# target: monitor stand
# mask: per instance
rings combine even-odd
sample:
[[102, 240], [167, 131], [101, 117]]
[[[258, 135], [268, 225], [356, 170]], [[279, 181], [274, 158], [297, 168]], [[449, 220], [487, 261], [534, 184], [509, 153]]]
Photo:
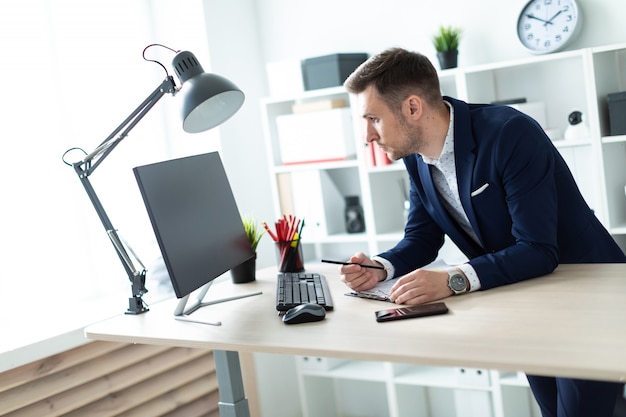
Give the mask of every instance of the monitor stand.
[[181, 298], [174, 312], [174, 318], [177, 320], [196, 323], [218, 326], [222, 325], [220, 321], [213, 322], [197, 320], [190, 317], [189, 315], [200, 308], [211, 305], [234, 300], [262, 294], [261, 291], [245, 294], [204, 302], [203, 300], [210, 287], [214, 281], [211, 281], [200, 288], [194, 301], [186, 308], [187, 302], [191, 294], [188, 294]]

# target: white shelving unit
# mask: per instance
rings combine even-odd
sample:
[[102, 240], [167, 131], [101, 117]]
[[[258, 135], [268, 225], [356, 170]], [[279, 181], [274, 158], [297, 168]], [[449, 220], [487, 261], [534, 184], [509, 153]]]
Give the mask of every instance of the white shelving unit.
[[[561, 133], [553, 142], [570, 167], [585, 198], [603, 224], [607, 227], [622, 247], [626, 249], [626, 136], [608, 136], [609, 128], [607, 94], [626, 90], [626, 44], [591, 48], [486, 65], [440, 71], [440, 77], [443, 94], [471, 102], [491, 102], [524, 97], [529, 102], [542, 102], [545, 106], [546, 127]], [[343, 99], [354, 109], [354, 98], [341, 87], [304, 92], [290, 97], [268, 98], [262, 101], [265, 136], [271, 172], [275, 178], [288, 176], [303, 172], [321, 173], [328, 181], [322, 181], [322, 189], [305, 189], [308, 201], [300, 201], [300, 206], [323, 206], [329, 194], [343, 196], [358, 195], [363, 208], [365, 232], [354, 234], [345, 233], [343, 211], [326, 207], [325, 219], [330, 228], [312, 234], [310, 221], [303, 234], [304, 251], [306, 259], [319, 259], [326, 256], [335, 258], [348, 257], [358, 250], [364, 250], [374, 254], [393, 246], [402, 236], [404, 221], [404, 186], [408, 186], [404, 165], [400, 162], [382, 166], [370, 166], [365, 155], [361, 131], [361, 117], [353, 111], [353, 137], [348, 139], [356, 142], [356, 154], [353, 158], [334, 162], [284, 165], [280, 156], [280, 143], [276, 121], [277, 116], [292, 114], [292, 105], [317, 101]], [[589, 128], [590, 136], [573, 141], [563, 140], [562, 136], [568, 124], [568, 114], [575, 110], [582, 111], [584, 121]], [[280, 187], [278, 181], [272, 181], [273, 196], [276, 216], [282, 216]], [[305, 218], [302, 213], [293, 213]]]
[[[408, 178], [401, 161], [385, 166], [370, 166], [361, 135], [361, 117], [357, 114], [354, 98], [340, 87], [305, 92], [292, 97], [269, 98], [262, 101], [266, 143], [271, 172], [276, 179], [272, 184], [276, 216], [281, 216], [285, 210], [282, 179], [301, 172], [315, 173], [324, 179], [318, 186], [308, 188], [298, 205], [316, 207], [322, 212], [319, 230], [311, 234], [306, 226], [303, 235], [305, 261], [324, 258], [346, 259], [359, 250], [375, 254], [392, 247], [402, 236], [404, 221], [404, 201]], [[607, 94], [626, 90], [626, 43], [604, 47], [590, 48], [485, 65], [440, 71], [442, 93], [470, 102], [491, 102], [525, 97], [528, 102], [542, 102], [545, 106], [545, 127], [562, 133], [552, 139], [568, 164], [586, 200], [622, 248], [626, 250], [626, 136], [610, 136]], [[483, 387], [460, 383], [459, 369], [429, 368], [380, 363], [353, 362], [325, 371], [298, 370], [305, 416], [369, 416], [396, 417], [429, 415], [450, 416], [480, 415], [485, 416], [538, 415], [524, 378], [482, 369]], [[276, 121], [278, 116], [291, 114], [293, 104], [329, 100], [344, 99], [352, 109], [353, 137], [347, 139], [356, 141], [356, 154], [354, 158], [336, 162], [284, 165], [280, 157], [280, 143]], [[340, 227], [344, 214], [336, 199], [357, 194], [363, 207], [365, 229], [364, 233], [350, 234]], [[590, 136], [571, 141], [561, 138], [568, 124], [568, 115], [575, 110], [581, 111]], [[295, 212], [298, 217], [305, 217], [309, 226], [307, 215]], [[327, 200], [335, 200], [331, 211]], [[449, 256], [459, 256], [453, 249]]]
[[298, 379], [304, 417], [340, 417], [345, 415], [367, 417], [426, 417], [430, 416], [447, 417], [483, 416], [490, 417], [518, 416], [523, 417], [540, 417], [540, 412], [533, 398], [524, 375], [516, 373], [502, 373], [491, 370], [467, 368], [451, 368], [397, 364], [388, 362], [336, 361], [323, 358], [297, 357]]

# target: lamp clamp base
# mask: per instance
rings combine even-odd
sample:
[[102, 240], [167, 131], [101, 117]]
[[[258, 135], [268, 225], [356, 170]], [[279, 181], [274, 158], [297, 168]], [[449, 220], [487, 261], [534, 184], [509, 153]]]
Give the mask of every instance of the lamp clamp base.
[[142, 296], [149, 291], [145, 287], [146, 271], [145, 269], [140, 272], [134, 275], [131, 280], [132, 284], [132, 292], [133, 296], [129, 300], [129, 305], [128, 310], [124, 313], [131, 315], [136, 315], [144, 313], [150, 310], [149, 309], [146, 304], [143, 300]]
[[146, 305], [140, 296], [135, 296], [128, 299], [129, 301], [129, 305], [128, 310], [124, 314], [133, 315], [138, 315], [149, 311]]

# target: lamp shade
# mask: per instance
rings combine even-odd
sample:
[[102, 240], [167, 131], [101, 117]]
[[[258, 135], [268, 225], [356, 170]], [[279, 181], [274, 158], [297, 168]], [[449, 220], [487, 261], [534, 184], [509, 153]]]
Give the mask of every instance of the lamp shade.
[[219, 125], [228, 119], [238, 111], [244, 102], [244, 94], [236, 85], [229, 80], [221, 76], [205, 72], [192, 52], [182, 51], [177, 54], [172, 63], [182, 86], [183, 101], [182, 108], [183, 130], [189, 133], [196, 133], [208, 130]]

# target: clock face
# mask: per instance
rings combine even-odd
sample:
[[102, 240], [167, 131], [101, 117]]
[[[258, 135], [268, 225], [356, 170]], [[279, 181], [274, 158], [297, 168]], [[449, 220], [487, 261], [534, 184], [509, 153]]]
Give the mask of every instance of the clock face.
[[523, 46], [534, 53], [541, 54], [554, 52], [560, 50], [573, 40], [582, 25], [582, 16], [575, 0], [530, 0], [519, 15], [517, 26], [517, 35]]

